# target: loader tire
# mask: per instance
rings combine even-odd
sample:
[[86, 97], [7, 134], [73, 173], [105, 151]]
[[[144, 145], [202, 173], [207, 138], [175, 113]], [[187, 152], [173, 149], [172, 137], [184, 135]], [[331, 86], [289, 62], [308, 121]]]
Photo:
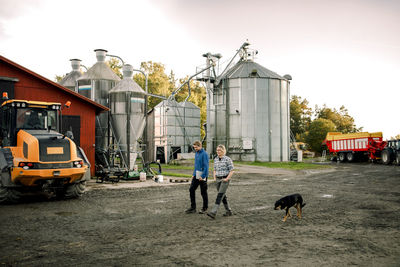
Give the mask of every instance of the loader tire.
[[18, 191], [12, 188], [5, 187], [0, 183], [0, 204], [11, 204], [16, 203], [20, 200], [21, 196], [21, 193]]
[[72, 184], [69, 185], [65, 188], [63, 197], [66, 199], [78, 198], [84, 193], [86, 186], [86, 181], [82, 181], [84, 182], [80, 182]]

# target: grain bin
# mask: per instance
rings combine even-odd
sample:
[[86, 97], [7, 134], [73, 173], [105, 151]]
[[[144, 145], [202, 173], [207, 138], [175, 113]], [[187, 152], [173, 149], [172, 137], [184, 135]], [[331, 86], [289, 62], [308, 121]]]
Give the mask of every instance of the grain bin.
[[77, 90], [76, 89], [76, 85], [77, 81], [82, 75], [82, 73], [80, 69], [81, 64], [81, 60], [77, 59], [70, 59], [71, 63], [72, 71], [65, 76], [59, 83], [61, 85], [73, 91]]
[[215, 153], [217, 144], [224, 144], [227, 148], [227, 152], [234, 160], [255, 161], [289, 161], [289, 115], [289, 80], [269, 70], [246, 57], [242, 57], [239, 62], [218, 78], [218, 84], [215, 84], [213, 90], [209, 90], [207, 96], [207, 149], [208, 153]]
[[125, 164], [129, 170], [133, 169], [137, 157], [138, 139], [142, 137], [145, 124], [145, 92], [133, 79], [133, 67], [130, 65], [123, 65], [123, 79], [113, 88], [109, 91], [110, 97], [111, 121], [114, 137], [114, 143], [118, 148], [122, 155]]
[[[109, 97], [109, 90], [115, 86], [117, 82], [121, 80], [111, 69], [105, 62], [107, 50], [99, 49], [95, 49], [97, 62], [85, 73], [78, 79], [78, 93], [91, 99], [104, 106], [109, 107], [108, 99]], [[102, 112], [96, 118], [96, 150], [107, 150], [107, 140], [109, 135], [108, 130], [108, 113]]]
[[200, 140], [200, 108], [188, 101], [178, 102], [172, 98], [161, 102], [150, 112], [149, 120], [153, 120], [149, 124], [149, 131], [153, 131], [152, 138], [153, 139], [148, 141], [153, 143], [151, 145], [153, 155], [150, 155], [150, 159], [156, 159], [162, 162], [168, 162], [173, 159], [176, 159], [178, 153], [187, 153], [192, 151], [192, 145], [195, 140]]

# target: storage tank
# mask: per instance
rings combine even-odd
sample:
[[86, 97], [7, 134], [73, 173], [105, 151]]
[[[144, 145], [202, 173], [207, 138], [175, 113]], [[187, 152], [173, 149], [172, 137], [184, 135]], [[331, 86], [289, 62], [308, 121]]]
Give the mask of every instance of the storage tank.
[[133, 67], [127, 64], [123, 66], [123, 78], [114, 88], [109, 91], [110, 97], [111, 121], [114, 137], [114, 143], [118, 146], [118, 150], [122, 152], [123, 161], [130, 170], [133, 169], [137, 156], [138, 143], [138, 139], [142, 137], [145, 124], [145, 92], [133, 79]]
[[249, 59], [243, 58], [231, 68], [220, 78], [220, 82], [207, 94], [207, 152], [215, 154], [217, 144], [224, 144], [233, 160], [254, 161], [289, 161], [290, 128], [289, 96], [289, 79], [284, 78]]
[[76, 83], [78, 79], [82, 76], [82, 73], [80, 69], [81, 64], [81, 60], [77, 59], [70, 59], [72, 68], [72, 71], [65, 76], [59, 83], [61, 85], [71, 90], [75, 91], [76, 89]]
[[[78, 93], [91, 99], [102, 105], [109, 107], [108, 99], [109, 95], [109, 90], [113, 88], [120, 79], [105, 62], [107, 50], [101, 49], [95, 49], [97, 62], [85, 73], [78, 79]], [[96, 150], [107, 150], [108, 128], [108, 113], [102, 112], [96, 118], [96, 136], [95, 140], [96, 144]]]
[[154, 144], [153, 148], [155, 158], [161, 161], [161, 163], [168, 162], [172, 159], [176, 159], [178, 153], [185, 153], [192, 152], [192, 146], [193, 142], [201, 139], [200, 130], [200, 108], [190, 102], [186, 101], [178, 103], [175, 99], [169, 99], [161, 102], [155, 106], [150, 117], [155, 121], [149, 124], [154, 125], [154, 135], [153, 140]]

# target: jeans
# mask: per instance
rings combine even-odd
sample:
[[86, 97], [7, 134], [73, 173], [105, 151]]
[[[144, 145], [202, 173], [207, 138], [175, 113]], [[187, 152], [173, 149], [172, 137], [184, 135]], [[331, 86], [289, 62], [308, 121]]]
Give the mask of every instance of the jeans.
[[195, 192], [199, 185], [200, 185], [201, 194], [203, 201], [203, 208], [205, 211], [208, 207], [208, 200], [207, 187], [207, 183], [205, 180], [201, 181], [199, 179], [193, 178], [189, 189], [190, 193], [191, 204], [191, 208], [196, 208], [196, 203]]

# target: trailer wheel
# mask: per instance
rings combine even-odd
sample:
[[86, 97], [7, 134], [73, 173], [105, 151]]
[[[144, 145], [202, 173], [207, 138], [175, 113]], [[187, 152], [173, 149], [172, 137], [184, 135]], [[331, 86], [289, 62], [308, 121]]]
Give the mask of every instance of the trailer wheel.
[[352, 152], [348, 152], [346, 155], [347, 161], [351, 162], [354, 161], [355, 156], [354, 155]]
[[383, 150], [381, 154], [381, 159], [383, 164], [387, 165], [391, 163], [391, 158], [390, 151], [388, 150]]
[[340, 153], [339, 153], [338, 157], [340, 162], [344, 162], [346, 159], [346, 154], [342, 152]]

